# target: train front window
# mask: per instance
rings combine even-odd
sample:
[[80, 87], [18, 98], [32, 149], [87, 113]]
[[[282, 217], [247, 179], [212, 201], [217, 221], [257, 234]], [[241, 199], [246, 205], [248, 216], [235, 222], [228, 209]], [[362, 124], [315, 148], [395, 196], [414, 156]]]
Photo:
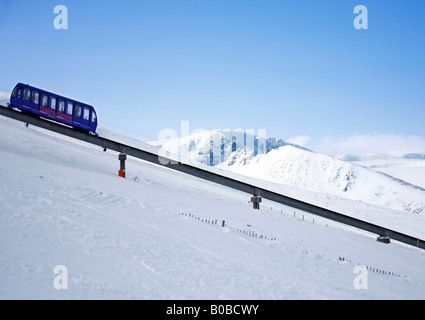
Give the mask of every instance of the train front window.
[[64, 112], [65, 110], [65, 102], [63, 100], [59, 100], [58, 103], [58, 111], [60, 112]]
[[71, 102], [67, 102], [67, 106], [66, 113], [70, 115], [74, 114], [73, 113], [73, 103]]
[[33, 91], [33, 103], [38, 104], [39, 104], [39, 92], [37, 91]]
[[51, 97], [50, 100], [50, 108], [54, 110], [56, 109], [56, 97]]
[[97, 121], [97, 117], [95, 112], [93, 109], [92, 112], [91, 122], [96, 122]]
[[31, 99], [31, 90], [28, 88], [24, 88], [24, 100], [26, 101], [30, 101]]

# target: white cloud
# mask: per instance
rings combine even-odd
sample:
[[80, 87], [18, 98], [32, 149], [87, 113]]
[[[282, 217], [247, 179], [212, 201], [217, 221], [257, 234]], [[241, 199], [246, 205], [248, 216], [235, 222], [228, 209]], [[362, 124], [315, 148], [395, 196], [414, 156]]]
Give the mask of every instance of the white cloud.
[[305, 135], [302, 135], [298, 136], [292, 137], [288, 139], [286, 139], [286, 142], [298, 145], [305, 147], [307, 147], [307, 144], [313, 139], [311, 136]]
[[409, 153], [425, 153], [425, 137], [414, 135], [407, 136], [403, 135], [379, 134], [366, 134], [362, 135], [356, 135], [346, 138], [325, 137], [313, 147], [310, 148], [315, 151], [332, 155], [354, 154], [356, 155], [374, 153], [390, 155], [401, 155]]

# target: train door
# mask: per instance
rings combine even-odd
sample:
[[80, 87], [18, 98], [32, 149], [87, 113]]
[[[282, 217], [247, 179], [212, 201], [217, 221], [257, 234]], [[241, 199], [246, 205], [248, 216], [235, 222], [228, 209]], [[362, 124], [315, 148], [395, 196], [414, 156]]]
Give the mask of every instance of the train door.
[[90, 124], [90, 109], [88, 107], [84, 106], [82, 112], [82, 123], [86, 130], [89, 130]]
[[84, 106], [82, 106], [78, 104], [76, 104], [74, 110], [74, 122], [75, 126], [81, 129], [87, 130], [88, 132], [90, 123], [89, 124], [90, 113], [90, 109]]
[[32, 92], [31, 88], [27, 87], [24, 87], [23, 89], [23, 93], [22, 104], [21, 109], [27, 111], [38, 112], [38, 107], [36, 108], [33, 107], [32, 98]]
[[31, 103], [32, 108], [38, 112], [36, 113], [40, 112], [40, 92], [37, 90], [33, 89], [32, 92], [32, 96]]
[[46, 93], [42, 93], [40, 96], [40, 112], [45, 116], [51, 117], [53, 118], [55, 114], [56, 113], [52, 112], [49, 106], [49, 98], [47, 94]]

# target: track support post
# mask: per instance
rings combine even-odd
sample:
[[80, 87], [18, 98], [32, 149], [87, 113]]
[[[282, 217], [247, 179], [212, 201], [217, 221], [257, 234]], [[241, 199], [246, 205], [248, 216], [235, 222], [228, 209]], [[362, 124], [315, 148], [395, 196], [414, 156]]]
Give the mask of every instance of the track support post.
[[260, 203], [262, 202], [262, 197], [258, 195], [259, 196], [253, 196], [251, 197], [251, 201], [253, 204], [253, 209], [258, 209], [259, 211], [260, 207]]

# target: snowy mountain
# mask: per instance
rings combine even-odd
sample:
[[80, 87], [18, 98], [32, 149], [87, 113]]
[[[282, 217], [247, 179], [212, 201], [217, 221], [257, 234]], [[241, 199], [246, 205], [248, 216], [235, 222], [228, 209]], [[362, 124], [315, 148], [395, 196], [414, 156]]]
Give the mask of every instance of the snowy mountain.
[[[419, 214], [425, 214], [425, 188], [413, 184], [380, 172], [365, 167], [352, 162], [345, 161], [326, 155], [313, 152], [302, 147], [286, 143], [282, 140], [267, 138], [259, 138], [242, 133], [214, 131], [199, 134], [179, 139], [169, 140], [162, 143], [157, 142], [156, 145], [175, 154], [179, 152], [189, 157], [191, 162], [211, 165], [240, 174], [272, 182], [325, 194], [354, 200], [377, 206]], [[235, 140], [239, 142], [235, 144]]]
[[425, 156], [422, 154], [407, 154], [399, 156], [395, 156], [376, 154], [368, 154], [366, 155], [346, 155], [338, 157], [340, 159], [350, 161], [373, 170], [381, 172], [409, 183], [425, 189]]
[[[260, 210], [253, 210], [249, 195], [129, 157], [127, 161], [127, 179], [118, 178], [119, 161], [116, 153], [30, 126], [26, 128], [23, 123], [0, 117], [0, 299], [424, 299], [425, 275], [423, 271], [425, 256], [423, 250], [397, 243], [383, 244], [376, 241], [375, 236], [265, 200]], [[340, 203], [367, 219], [400, 226], [407, 216], [399, 220], [399, 214], [388, 215], [391, 211], [348, 200]], [[418, 232], [424, 228], [416, 214], [405, 227]], [[300, 196], [325, 203], [325, 199], [308, 191], [294, 189]], [[67, 283], [66, 288], [58, 286], [57, 277], [65, 275], [60, 284]], [[106, 130], [100, 130], [102, 135], [121, 136]]]
[[241, 131], [219, 130], [213, 131], [205, 131], [185, 137], [163, 141], [155, 141], [149, 143], [155, 146], [196, 164], [203, 164], [213, 166], [221, 164], [225, 162], [232, 166], [236, 162], [241, 163], [245, 163], [257, 155], [266, 153], [271, 150], [284, 146], [289, 145], [305, 150], [309, 150], [303, 147], [293, 144], [288, 143], [280, 139], [264, 137], [259, 137], [249, 133]]

